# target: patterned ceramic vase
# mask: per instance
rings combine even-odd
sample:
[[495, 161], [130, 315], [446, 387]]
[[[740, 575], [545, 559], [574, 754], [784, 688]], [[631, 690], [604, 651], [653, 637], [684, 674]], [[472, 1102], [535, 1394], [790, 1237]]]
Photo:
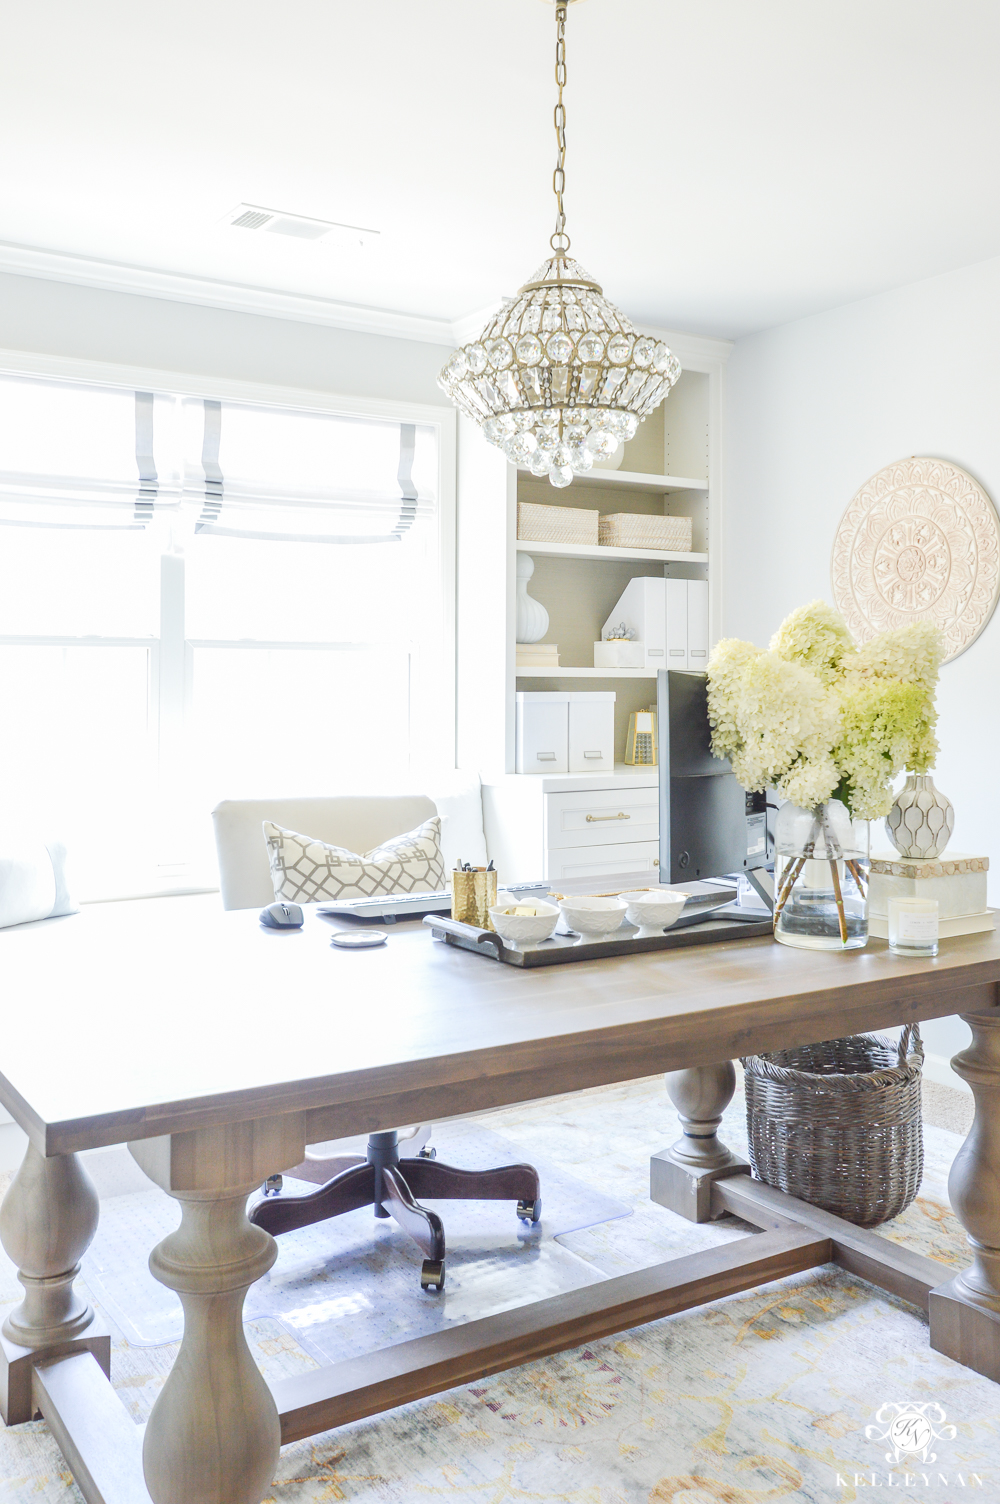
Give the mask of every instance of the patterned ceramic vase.
[[885, 822], [885, 830], [891, 842], [903, 857], [935, 859], [944, 851], [952, 835], [954, 826], [954, 809], [950, 800], [935, 788], [932, 776], [908, 774], [904, 786], [897, 796]]

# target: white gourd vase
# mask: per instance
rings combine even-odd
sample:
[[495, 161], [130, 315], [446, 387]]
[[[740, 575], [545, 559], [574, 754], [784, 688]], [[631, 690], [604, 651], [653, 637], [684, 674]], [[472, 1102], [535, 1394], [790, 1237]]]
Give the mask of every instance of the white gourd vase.
[[534, 560], [526, 553], [518, 553], [516, 567], [517, 584], [516, 593], [516, 642], [526, 644], [538, 642], [544, 638], [549, 626], [549, 616], [545, 606], [527, 594], [527, 585], [534, 572]]
[[885, 830], [894, 847], [903, 857], [928, 859], [938, 857], [945, 849], [952, 835], [954, 826], [954, 809], [950, 799], [935, 788], [932, 776], [907, 774], [905, 784], [898, 794], [885, 821]]

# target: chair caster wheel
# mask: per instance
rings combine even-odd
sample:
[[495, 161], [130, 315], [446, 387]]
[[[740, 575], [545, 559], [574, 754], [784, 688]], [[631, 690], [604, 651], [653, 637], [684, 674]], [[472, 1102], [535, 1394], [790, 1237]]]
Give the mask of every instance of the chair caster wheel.
[[425, 1159], [432, 1160], [436, 1159], [437, 1155], [437, 1151], [435, 1147], [426, 1145], [418, 1151], [418, 1157]]
[[423, 1260], [420, 1279], [422, 1290], [436, 1289], [439, 1293], [443, 1290], [445, 1283], [445, 1261]]
[[542, 1213], [542, 1203], [540, 1197], [532, 1202], [522, 1200], [517, 1203], [517, 1215], [520, 1220], [534, 1224], [540, 1221]]
[[262, 1192], [265, 1197], [281, 1194], [283, 1184], [283, 1176], [279, 1173], [269, 1176], [263, 1183], [262, 1188]]

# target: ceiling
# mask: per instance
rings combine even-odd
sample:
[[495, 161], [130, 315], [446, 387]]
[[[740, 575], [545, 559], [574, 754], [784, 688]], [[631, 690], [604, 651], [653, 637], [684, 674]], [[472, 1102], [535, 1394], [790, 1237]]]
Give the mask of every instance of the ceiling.
[[[156, 287], [154, 271], [190, 277], [194, 301], [205, 300], [204, 284], [230, 284], [416, 316], [446, 341], [453, 322], [513, 292], [545, 255], [552, 226], [553, 7], [538, 0], [318, 0], [47, 0], [43, 6], [4, 0], [0, 90], [0, 268], [46, 266], [36, 250], [107, 264], [106, 282]], [[734, 337], [1000, 253], [1000, 196], [998, 192], [1000, 9], [995, 0], [585, 0], [569, 10], [567, 212], [574, 253], [632, 318], [658, 327]], [[240, 201], [380, 230], [379, 244], [359, 252], [225, 227], [218, 221]]]

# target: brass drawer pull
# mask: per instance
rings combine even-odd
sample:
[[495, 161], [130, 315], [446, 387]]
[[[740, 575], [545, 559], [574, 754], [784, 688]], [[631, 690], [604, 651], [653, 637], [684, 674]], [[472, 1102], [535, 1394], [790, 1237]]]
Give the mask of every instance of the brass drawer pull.
[[586, 819], [587, 823], [594, 823], [599, 821], [616, 820], [627, 820], [631, 818], [629, 814], [622, 812], [615, 814], [599, 816], [591, 814], [587, 814]]

